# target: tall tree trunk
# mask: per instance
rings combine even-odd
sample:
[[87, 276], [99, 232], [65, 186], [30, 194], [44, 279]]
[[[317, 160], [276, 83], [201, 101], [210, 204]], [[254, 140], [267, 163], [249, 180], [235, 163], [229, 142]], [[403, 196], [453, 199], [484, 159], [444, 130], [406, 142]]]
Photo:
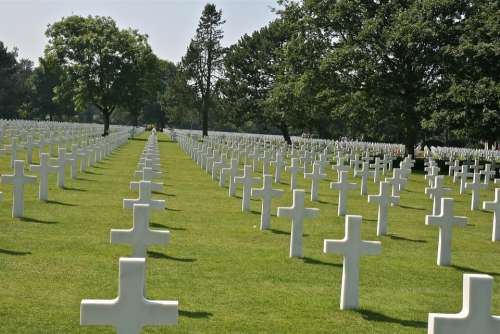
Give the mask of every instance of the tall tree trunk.
[[282, 133], [285, 141], [286, 141], [288, 145], [291, 145], [292, 143], [291, 139], [289, 134], [288, 127], [287, 123], [283, 120], [280, 122], [280, 126], [279, 126]]
[[208, 136], [208, 120], [209, 102], [209, 98], [204, 97], [202, 103], [202, 136]]
[[102, 110], [104, 126], [104, 131], [102, 136], [108, 136], [109, 134], [110, 121], [110, 117], [111, 113], [107, 110]]

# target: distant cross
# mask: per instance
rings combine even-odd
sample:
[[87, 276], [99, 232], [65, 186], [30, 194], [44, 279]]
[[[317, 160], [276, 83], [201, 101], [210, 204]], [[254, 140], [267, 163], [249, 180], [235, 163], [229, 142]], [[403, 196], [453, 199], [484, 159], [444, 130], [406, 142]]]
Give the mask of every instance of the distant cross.
[[225, 180], [228, 175], [229, 177], [229, 196], [234, 197], [236, 194], [236, 185], [234, 182], [234, 177], [236, 177], [238, 173], [238, 160], [234, 158], [232, 158], [230, 162], [230, 167], [221, 169], [221, 174], [219, 182], [219, 184], [222, 188], [225, 184]]
[[78, 147], [76, 144], [72, 144], [72, 149], [71, 153], [66, 153], [66, 157], [68, 158], [70, 167], [70, 174], [72, 179], [76, 179], [77, 178], [78, 166], [78, 152], [77, 154]]
[[345, 215], [347, 210], [348, 191], [352, 189], [357, 189], [357, 183], [349, 183], [348, 176], [348, 171], [341, 171], [339, 177], [339, 182], [330, 182], [330, 189], [336, 189], [339, 191], [338, 210], [338, 215], [341, 216]]
[[320, 173], [324, 173], [325, 167], [329, 165], [329, 162], [326, 154], [320, 154], [319, 156], [319, 160], [317, 162], [319, 163], [320, 167]]
[[429, 196], [433, 199], [433, 215], [436, 216], [440, 214], [441, 210], [441, 200], [446, 193], [450, 191], [451, 191], [451, 189], [443, 187], [444, 177], [444, 176], [440, 175], [442, 176], [436, 176], [433, 187], [426, 187], [425, 190], [425, 194]]
[[362, 165], [363, 162], [364, 161], [359, 159], [359, 154], [355, 154], [353, 159], [350, 160], [350, 167], [354, 169], [354, 171], [355, 171], [359, 170], [361, 165]]
[[460, 165], [460, 161], [455, 159], [453, 165], [450, 165], [449, 168], [449, 174], [447, 175], [454, 177], [453, 180], [454, 183], [455, 181], [455, 176], [454, 178], [455, 173], [459, 172], [461, 169]]
[[33, 149], [36, 145], [35, 141], [34, 143], [33, 137], [32, 135], [28, 135], [26, 141], [26, 142], [24, 145], [24, 147], [26, 151], [27, 163], [29, 164], [33, 163], [32, 162]]
[[116, 329], [118, 334], [139, 334], [144, 326], [161, 325], [172, 325], [177, 324], [178, 312], [178, 301], [152, 301], [145, 298], [144, 294], [146, 258], [120, 258], [119, 267], [119, 293], [117, 298], [110, 300], [82, 300], [80, 308], [80, 325], [111, 325]]
[[263, 155], [258, 158], [258, 159], [262, 161], [263, 167], [263, 175], [265, 175], [269, 174], [270, 162], [272, 158], [271, 152], [267, 150], [264, 150]]
[[64, 148], [59, 148], [58, 151], [58, 158], [50, 158], [50, 161], [57, 164], [52, 166], [57, 168], [57, 181], [58, 187], [63, 188], [64, 188], [65, 180], [65, 166], [70, 163], [71, 159], [67, 159], [66, 154], [66, 149]]
[[313, 169], [311, 173], [304, 173], [304, 178], [307, 179], [311, 179], [311, 201], [315, 201], [318, 200], [318, 191], [320, 183], [321, 180], [326, 178], [328, 174], [320, 173], [320, 164], [316, 161], [313, 166]]
[[282, 172], [286, 165], [285, 160], [284, 162], [283, 155], [279, 152], [277, 152], [276, 155], [276, 160], [272, 161], [271, 160], [271, 164], [275, 165], [275, 183], [280, 183], [281, 181], [281, 176]]
[[16, 138], [15, 136], [11, 138], [11, 144], [9, 145], [5, 145], [5, 147], [6, 149], [11, 151], [11, 167], [14, 167], [14, 162], [17, 158], [17, 151], [21, 149], [20, 148], [17, 143], [17, 136]]
[[480, 172], [481, 175], [484, 175], [484, 184], [488, 185], [490, 180], [493, 179], [496, 174], [496, 171], [492, 170], [491, 165], [492, 164], [486, 164], [485, 167], [485, 169], [481, 171]]
[[425, 180], [428, 182], [429, 186], [429, 187], [433, 187], [433, 186], [435, 179], [439, 174], [440, 168], [436, 166], [431, 166], [433, 167], [428, 167], [428, 173], [429, 174], [425, 175]]
[[169, 243], [170, 237], [170, 231], [155, 230], [149, 229], [150, 213], [149, 204], [133, 204], [133, 228], [125, 230], [119, 229], [112, 229], [110, 235], [111, 244], [130, 244], [133, 248], [133, 252], [132, 257], [138, 257], [143, 258], [147, 257], [147, 249], [149, 245], [164, 245]]
[[292, 158], [291, 160], [291, 164], [290, 166], [286, 166], [285, 169], [290, 175], [290, 189], [293, 190], [297, 187], [297, 174], [302, 171], [303, 171], [303, 167], [300, 166], [299, 159], [297, 158]]
[[271, 203], [273, 198], [278, 198], [283, 196], [283, 190], [273, 189], [272, 186], [272, 175], [264, 175], [262, 188], [253, 188], [251, 191], [251, 196], [253, 197], [260, 198], [262, 202], [261, 211], [261, 221], [260, 230], [270, 229], [271, 207]]
[[341, 310], [354, 309], [358, 308], [359, 292], [359, 282], [360, 260], [361, 256], [370, 255], [379, 255], [381, 252], [381, 243], [378, 241], [365, 241], [361, 239], [361, 226], [362, 216], [347, 215], [345, 218], [345, 237], [341, 240], [324, 240], [324, 253], [331, 253], [343, 255], [343, 271], [342, 280], [341, 299], [340, 306]]
[[369, 167], [369, 163], [365, 161], [362, 166], [363, 166], [361, 170], [354, 171], [354, 176], [357, 177], [361, 177], [361, 195], [366, 195], [368, 194], [367, 187], [368, 177], [372, 176], [375, 173], [372, 171], [370, 171]]
[[493, 289], [493, 277], [488, 275], [480, 274], [463, 274], [463, 304], [461, 312], [456, 314], [446, 314], [430, 313], [428, 320], [428, 334], [496, 334], [500, 333], [500, 316], [491, 316]]
[[291, 228], [290, 253], [290, 257], [301, 257], [302, 255], [303, 220], [306, 218], [317, 218], [319, 215], [319, 209], [315, 208], [304, 208], [305, 193], [304, 190], [294, 189], [293, 192], [293, 202], [291, 207], [278, 207], [277, 212], [277, 217], [287, 217], [291, 218], [292, 225]]
[[[153, 182], [154, 179], [161, 178], [162, 173], [161, 172], [153, 171], [153, 169], [149, 167], [145, 167], [140, 171], [136, 171], [134, 175], [142, 177], [142, 181], [150, 181], [151, 183], [151, 190], [159, 192], [163, 191], [163, 183], [161, 183]], [[135, 191], [139, 190], [140, 182], [141, 181], [133, 181], [131, 182], [130, 183], [130, 189]]]
[[304, 151], [302, 157], [301, 155], [300, 160], [303, 166], [303, 169], [304, 173], [307, 173], [308, 169], [308, 165], [309, 166], [312, 160], [312, 157], [310, 152], [308, 151]]
[[480, 163], [479, 159], [474, 159], [474, 164], [469, 167], [473, 170], [473, 173], [479, 173], [479, 172], [482, 168], [483, 167]]
[[464, 227], [467, 223], [467, 218], [465, 217], [453, 216], [453, 212], [454, 202], [452, 198], [442, 198], [441, 209], [441, 213], [438, 215], [427, 215], [425, 225], [439, 226], [439, 240], [437, 262], [438, 266], [447, 266], [451, 265], [451, 248], [452, 228], [456, 226], [459, 227]]
[[500, 188], [496, 188], [495, 191], [495, 200], [493, 201], [484, 201], [483, 204], [483, 209], [486, 210], [493, 210], [493, 224], [492, 241], [500, 241]]
[[350, 168], [349, 166], [344, 164], [344, 162], [343, 158], [339, 156], [338, 158], [337, 156], [337, 164], [332, 166], [332, 169], [336, 171], [337, 173], [337, 181], [341, 181], [341, 177], [340, 176], [343, 171], [347, 172], [351, 169]]
[[8, 184], [13, 184], [13, 196], [12, 213], [12, 217], [15, 218], [23, 217], [24, 213], [24, 184], [32, 184], [36, 182], [36, 177], [27, 175], [24, 174], [24, 160], [14, 160], [14, 175], [1, 175], [1, 182]]
[[213, 164], [211, 172], [211, 175], [212, 179], [216, 180], [220, 170], [226, 167], [225, 159], [223, 154], [220, 154], [216, 159]]
[[30, 171], [38, 174], [39, 182], [39, 201], [48, 201], [48, 185], [49, 173], [57, 173], [57, 167], [50, 166], [49, 161], [49, 153], [40, 153], [40, 165], [30, 165]]
[[383, 162], [379, 159], [381, 158], [376, 157], [374, 163], [370, 165], [373, 169], [373, 180], [375, 183], [380, 181], [383, 169]]
[[465, 192], [466, 186], [466, 182], [468, 178], [474, 175], [474, 174], [469, 172], [468, 170], [469, 166], [465, 164], [464, 163], [461, 167], [461, 172], [457, 172], [456, 171], [455, 176], [460, 177], [460, 194], [464, 194]]
[[134, 204], [149, 204], [149, 209], [154, 209], [161, 210], [165, 209], [165, 200], [155, 200], [151, 198], [152, 194], [151, 183], [150, 181], [139, 181], [139, 198], [135, 199], [123, 199], [123, 208], [128, 208], [132, 209]]
[[479, 210], [480, 206], [480, 191], [483, 189], [487, 189], [489, 185], [482, 183], [481, 182], [481, 177], [479, 173], [474, 173], [473, 179], [473, 183], [466, 183], [465, 187], [468, 191], [470, 189], [472, 193], [471, 200], [471, 209], [472, 211], [477, 210]]
[[397, 204], [399, 203], [399, 196], [391, 196], [391, 184], [388, 182], [380, 182], [380, 191], [378, 195], [368, 195], [368, 202], [371, 203], [375, 202], [378, 203], [378, 209], [377, 232], [377, 236], [387, 235], [387, 222], [388, 208], [392, 203]]
[[77, 156], [80, 161], [80, 170], [81, 172], [85, 172], [86, 171], [89, 159], [89, 151], [85, 148], [78, 148], [77, 151]]
[[250, 205], [251, 191], [251, 187], [259, 182], [260, 178], [256, 177], [252, 177], [251, 165], [244, 165], [243, 176], [239, 177], [234, 177], [234, 183], [241, 183], [243, 188], [242, 191], [242, 211], [250, 211], [251, 207]]

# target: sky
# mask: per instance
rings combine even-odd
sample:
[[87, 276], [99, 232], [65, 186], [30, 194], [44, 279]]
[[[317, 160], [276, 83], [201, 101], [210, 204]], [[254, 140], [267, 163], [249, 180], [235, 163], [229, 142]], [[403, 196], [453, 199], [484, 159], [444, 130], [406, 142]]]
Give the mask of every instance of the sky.
[[0, 40], [10, 49], [17, 46], [19, 56], [37, 62], [38, 57], [42, 56], [47, 40], [44, 33], [48, 24], [70, 15], [93, 15], [110, 16], [117, 22], [120, 27], [138, 29], [140, 33], [148, 35], [150, 45], [157, 56], [177, 63], [185, 53], [188, 44], [195, 32], [204, 5], [208, 2], [215, 3], [218, 9], [222, 9], [223, 17], [226, 21], [223, 27], [224, 33], [223, 45], [227, 46], [236, 42], [243, 34], [253, 32], [275, 18], [275, 14], [271, 12], [271, 8], [277, 6], [276, 1], [272, 0], [167, 0], [87, 0], [0, 0]]

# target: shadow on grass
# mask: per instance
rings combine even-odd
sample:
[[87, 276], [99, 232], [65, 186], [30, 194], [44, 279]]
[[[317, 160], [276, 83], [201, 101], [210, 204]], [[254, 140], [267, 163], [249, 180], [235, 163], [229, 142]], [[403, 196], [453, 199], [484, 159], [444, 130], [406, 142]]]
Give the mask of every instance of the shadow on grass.
[[321, 204], [330, 204], [330, 202], [322, 200], [315, 200], [315, 202], [317, 202]]
[[74, 191], [82, 192], [86, 192], [88, 190], [79, 188], [67, 187], [63, 187], [63, 190]]
[[409, 206], [403, 205], [400, 204], [399, 207], [407, 209], [418, 210], [426, 210], [425, 208], [421, 208]]
[[46, 224], [58, 224], [58, 222], [54, 221], [41, 220], [39, 219], [27, 217], [23, 217], [19, 219], [21, 220], [21, 221], [33, 223]]
[[269, 229], [267, 230], [274, 234], [283, 235], [289, 235], [292, 233], [284, 231], [275, 229]]
[[98, 166], [99, 165], [94, 165], [93, 168], [102, 169], [108, 169], [106, 167]]
[[77, 206], [76, 204], [66, 203], [54, 200], [46, 200], [48, 201], [43, 201], [48, 204], [53, 204], [65, 206]]
[[199, 311], [195, 311], [179, 310], [179, 316], [183, 317], [194, 318], [198, 319], [199, 318], [208, 318], [212, 316], [213, 316], [213, 314], [209, 312]]
[[177, 209], [165, 207], [165, 210], [168, 211], [178, 212], [182, 212], [184, 210], [178, 209]]
[[480, 270], [468, 267], [455, 265], [451, 265], [451, 267], [461, 272], [467, 273], [484, 274], [492, 276], [500, 276], [500, 273], [494, 272], [488, 272], [480, 271]]
[[189, 258], [180, 258], [172, 256], [167, 255], [163, 253], [152, 251], [148, 251], [147, 254], [152, 258], [162, 259], [166, 259], [181, 262], [187, 262], [185, 263], [195, 262], [196, 260], [197, 259]]
[[130, 141], [147, 141], [147, 139], [145, 138], [129, 138]]
[[176, 195], [174, 194], [169, 194], [164, 192], [158, 191], [153, 191], [152, 193], [159, 195], [161, 195], [169, 197], [176, 197]]
[[91, 182], [96, 182], [97, 180], [90, 179], [78, 177], [77, 180]]
[[406, 241], [418, 243], [427, 243], [427, 241], [425, 240], [413, 239], [407, 238], [392, 234], [387, 235], [392, 239], [395, 240], [402, 241]]
[[308, 257], [302, 257], [303, 262], [306, 264], [319, 265], [323, 265], [337, 267], [343, 267], [343, 265], [341, 264], [326, 262], [316, 259]]
[[180, 227], [170, 227], [162, 224], [156, 223], [150, 223], [150, 226], [154, 228], [163, 228], [171, 230], [185, 231], [187, 229]]
[[2, 249], [0, 247], [0, 254], [4, 254], [8, 255], [19, 256], [31, 255], [33, 253], [29, 252], [17, 251], [12, 250]]
[[249, 212], [256, 215], [260, 215], [261, 213], [260, 212], [255, 210], [253, 210], [249, 211]]
[[363, 217], [363, 221], [372, 222], [377, 222], [377, 219], [371, 219]]
[[427, 328], [427, 323], [423, 321], [409, 320], [400, 319], [391, 317], [377, 312], [366, 310], [358, 310], [355, 312], [360, 313], [364, 320], [379, 322], [384, 322], [398, 324], [406, 327], [421, 328]]
[[102, 175], [104, 174], [94, 172], [92, 171], [87, 171], [89, 170], [85, 171], [84, 173], [94, 175]]

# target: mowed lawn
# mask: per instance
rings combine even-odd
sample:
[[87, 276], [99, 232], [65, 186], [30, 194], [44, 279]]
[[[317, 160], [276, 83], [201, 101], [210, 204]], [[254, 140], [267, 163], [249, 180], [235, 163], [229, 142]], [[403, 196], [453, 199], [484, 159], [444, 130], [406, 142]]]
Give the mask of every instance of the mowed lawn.
[[[457, 313], [462, 307], [462, 273], [489, 273], [495, 277], [492, 314], [500, 314], [500, 243], [491, 243], [492, 213], [480, 211], [470, 212], [470, 194], [458, 195], [458, 185], [454, 185], [452, 195], [456, 200], [456, 214], [469, 216], [469, 226], [453, 230], [452, 268], [436, 266], [438, 228], [425, 226], [425, 215], [431, 212], [432, 202], [424, 193], [425, 182], [422, 174], [413, 174], [406, 190], [401, 193], [401, 205], [389, 210], [389, 236], [376, 238], [377, 207], [356, 191], [349, 192], [348, 213], [363, 215], [362, 239], [382, 241], [382, 256], [364, 257], [361, 262], [360, 309], [356, 311], [339, 311], [342, 257], [322, 252], [324, 239], [341, 239], [344, 235], [344, 219], [336, 216], [338, 193], [327, 186], [337, 176], [329, 169], [329, 180], [321, 181], [319, 202], [307, 202], [306, 206], [320, 208], [320, 219], [304, 221], [303, 258], [289, 259], [290, 220], [272, 217], [272, 230], [260, 232], [260, 201], [252, 201], [252, 212], [241, 213], [241, 198], [228, 198], [227, 188], [221, 188], [174, 143], [161, 134], [160, 143], [165, 192], [153, 197], [166, 200], [168, 209], [152, 215], [152, 227], [171, 230], [170, 245], [152, 247], [147, 262], [147, 297], [151, 300], [179, 300], [180, 315], [177, 327], [145, 327], [144, 333], [426, 333], [428, 312]], [[147, 135], [143, 135], [124, 146], [86, 173], [79, 173], [79, 180], [67, 179], [67, 190], [56, 189], [54, 176], [50, 181], [49, 203], [40, 203], [37, 199], [37, 186], [26, 186], [25, 220], [11, 220], [11, 186], [1, 184], [4, 198], [0, 205], [0, 333], [115, 333], [111, 327], [79, 326], [79, 311], [81, 299], [114, 299], [118, 292], [118, 257], [131, 255], [129, 246], [109, 244], [110, 228], [131, 228], [133, 211], [122, 208], [122, 199], [138, 197], [128, 189]], [[286, 190], [285, 197], [275, 201], [273, 207], [291, 205], [288, 174], [284, 173], [281, 188]], [[0, 173], [10, 172], [7, 157], [0, 157]], [[492, 185], [480, 198], [491, 200], [494, 194]], [[369, 194], [378, 193], [378, 186], [370, 181]], [[298, 184], [309, 191], [309, 183], [301, 179]]]

